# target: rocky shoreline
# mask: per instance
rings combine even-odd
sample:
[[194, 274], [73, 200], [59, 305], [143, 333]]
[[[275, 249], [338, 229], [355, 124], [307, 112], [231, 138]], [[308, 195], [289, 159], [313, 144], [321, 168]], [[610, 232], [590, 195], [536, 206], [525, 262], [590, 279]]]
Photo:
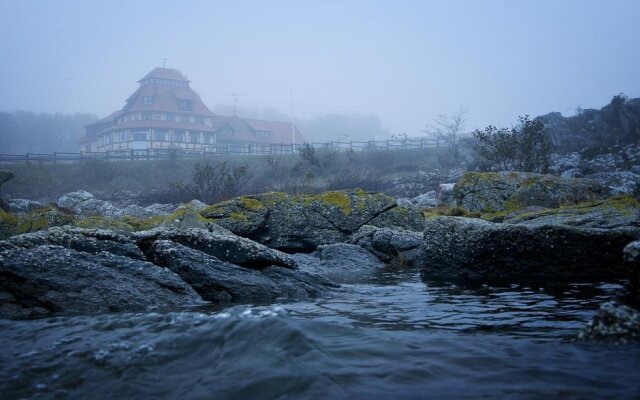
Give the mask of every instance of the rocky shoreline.
[[610, 187], [597, 180], [511, 172], [507, 173], [466, 173], [454, 183], [442, 183], [435, 194], [426, 193], [414, 199], [397, 199], [383, 194], [358, 190], [325, 192], [317, 195], [292, 195], [274, 192], [240, 197], [210, 206], [197, 201], [181, 205], [119, 206], [82, 191], [66, 194], [50, 205], [24, 200], [9, 200], [9, 212], [0, 211], [0, 318], [30, 318], [56, 315], [173, 309], [211, 302], [224, 303], [317, 297], [341, 288], [339, 284], [357, 282], [389, 265], [418, 270], [425, 281], [471, 285], [501, 283], [524, 283], [544, 286], [564, 282], [630, 282], [617, 303], [606, 303], [580, 337], [621, 340], [639, 337], [640, 204], [633, 195]]

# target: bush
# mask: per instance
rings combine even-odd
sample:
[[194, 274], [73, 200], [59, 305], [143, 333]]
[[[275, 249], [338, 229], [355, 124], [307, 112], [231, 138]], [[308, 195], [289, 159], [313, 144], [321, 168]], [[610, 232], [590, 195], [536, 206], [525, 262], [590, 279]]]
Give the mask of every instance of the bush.
[[185, 184], [181, 182], [175, 182], [171, 185], [177, 193], [180, 200], [185, 201], [196, 199], [210, 204], [229, 199], [238, 195], [241, 189], [246, 185], [250, 178], [248, 167], [245, 163], [235, 167], [230, 167], [226, 161], [222, 162], [214, 165], [207, 163], [197, 163], [194, 168], [192, 174], [192, 182]]
[[499, 129], [494, 126], [488, 126], [483, 131], [477, 130], [472, 134], [478, 142], [476, 148], [479, 155], [491, 163], [493, 167], [502, 170], [515, 170], [529, 172], [547, 172], [550, 166], [551, 142], [545, 130], [543, 121], [539, 119], [531, 120], [528, 115], [519, 117], [519, 126], [510, 129], [504, 128]]

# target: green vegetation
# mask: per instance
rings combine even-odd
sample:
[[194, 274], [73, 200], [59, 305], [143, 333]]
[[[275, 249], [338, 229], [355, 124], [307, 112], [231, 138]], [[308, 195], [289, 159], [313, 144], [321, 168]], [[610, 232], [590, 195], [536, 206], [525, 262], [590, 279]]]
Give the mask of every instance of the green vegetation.
[[474, 137], [478, 141], [476, 148], [478, 154], [489, 162], [491, 167], [496, 167], [501, 170], [509, 171], [540, 172], [545, 173], [549, 170], [552, 145], [544, 126], [544, 122], [540, 119], [531, 120], [527, 115], [519, 117], [519, 125], [510, 129], [504, 128], [499, 129], [494, 126], [487, 126], [483, 131], [477, 130], [473, 133]]

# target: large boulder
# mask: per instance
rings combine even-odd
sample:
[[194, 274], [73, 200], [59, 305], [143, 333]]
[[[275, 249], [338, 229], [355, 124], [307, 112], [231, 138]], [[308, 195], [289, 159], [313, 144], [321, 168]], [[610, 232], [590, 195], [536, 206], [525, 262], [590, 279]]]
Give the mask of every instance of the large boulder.
[[424, 215], [421, 210], [413, 207], [396, 207], [383, 212], [371, 220], [366, 224], [372, 226], [403, 230], [408, 230], [422, 232], [424, 228]]
[[421, 232], [406, 230], [383, 228], [366, 225], [352, 235], [349, 242], [360, 246], [368, 251], [385, 263], [395, 263], [403, 265], [411, 265], [415, 262], [419, 255], [423, 236]]
[[38, 201], [34, 201], [26, 199], [11, 199], [7, 202], [9, 207], [9, 211], [13, 213], [24, 213], [36, 210], [42, 208], [46, 207], [46, 205]]
[[426, 220], [423, 243], [418, 263], [425, 278], [464, 283], [521, 282], [551, 283], [561, 281], [609, 281], [625, 278], [628, 272], [623, 264], [621, 254], [625, 245], [639, 237], [640, 230], [627, 228], [608, 229], [583, 228], [564, 225], [548, 225], [534, 226], [494, 223], [478, 219], [459, 217], [437, 217]]
[[159, 267], [150, 263], [104, 252], [97, 254], [90, 254], [59, 246], [44, 245], [33, 248], [15, 248], [0, 252], [0, 318], [16, 318], [39, 317], [60, 314], [74, 314], [146, 311], [150, 309], [169, 309], [202, 302], [200, 296], [174, 273], [165, 268]]
[[310, 255], [302, 254], [297, 254], [292, 256], [296, 261], [300, 269], [307, 272], [320, 275], [332, 281], [339, 283], [357, 283], [372, 277], [386, 265], [373, 255], [361, 247], [356, 245], [343, 243], [337, 243], [335, 244], [319, 246], [316, 252]]
[[501, 220], [505, 223], [512, 224], [521, 224], [529, 226], [558, 225], [566, 225], [589, 228], [601, 228], [605, 229], [618, 228], [640, 228], [640, 202], [628, 195], [620, 195], [605, 200], [595, 201], [554, 209], [547, 209], [540, 207], [531, 207], [508, 214]]
[[168, 240], [159, 240], [154, 242], [148, 251], [149, 258], [156, 264], [167, 268], [179, 275], [182, 279], [194, 288], [205, 300], [215, 302], [270, 300], [278, 298], [303, 298], [317, 296], [326, 290], [335, 286], [321, 277], [276, 266], [268, 267], [259, 270], [247, 268], [225, 262], [215, 257]]
[[613, 195], [623, 194], [636, 195], [640, 194], [640, 175], [630, 171], [616, 171], [612, 172], [605, 172], [597, 173], [586, 176], [586, 178], [596, 181], [601, 185], [608, 188]]
[[144, 260], [145, 256], [138, 247], [135, 242], [126, 236], [107, 230], [86, 229], [68, 226], [62, 227], [53, 227], [47, 230], [24, 234], [9, 238], [6, 243], [20, 248], [31, 249], [46, 245], [54, 245], [61, 246], [78, 251], [94, 254], [105, 252], [140, 260]]
[[594, 180], [574, 178], [565, 178], [549, 175], [515, 172], [480, 173], [471, 172], [464, 175], [462, 179], [455, 185], [454, 191], [457, 204], [471, 211], [490, 212], [513, 210], [530, 206], [539, 206], [551, 208], [593, 200], [604, 199], [610, 195], [608, 188], [604, 187]]
[[239, 235], [249, 238], [276, 249], [298, 251], [312, 251], [320, 245], [342, 242], [363, 225], [368, 223], [384, 212], [396, 207], [395, 199], [383, 194], [357, 191], [335, 191], [309, 196], [295, 196], [282, 193], [269, 193], [253, 196], [244, 196], [211, 206], [200, 212], [202, 216], [213, 221]]
[[238, 236], [223, 228], [218, 227], [214, 230], [208, 230], [196, 228], [158, 228], [148, 231], [137, 232], [132, 235], [140, 247], [147, 251], [154, 242], [160, 240], [169, 240], [197, 250], [227, 262], [251, 268], [258, 269], [275, 265], [291, 269], [295, 269], [295, 261], [288, 255], [255, 242], [249, 239]]
[[579, 338], [586, 339], [604, 341], [626, 342], [632, 340], [636, 340], [640, 339], [640, 311], [617, 301], [611, 301], [602, 305], [598, 310], [595, 316], [579, 334]]

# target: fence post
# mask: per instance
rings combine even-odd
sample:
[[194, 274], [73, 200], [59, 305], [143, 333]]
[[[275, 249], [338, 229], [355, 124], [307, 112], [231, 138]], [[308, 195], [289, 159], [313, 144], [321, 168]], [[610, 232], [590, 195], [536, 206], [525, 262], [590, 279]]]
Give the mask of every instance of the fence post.
[[57, 164], [57, 152], [54, 152], [53, 155], [53, 161], [54, 165]]

